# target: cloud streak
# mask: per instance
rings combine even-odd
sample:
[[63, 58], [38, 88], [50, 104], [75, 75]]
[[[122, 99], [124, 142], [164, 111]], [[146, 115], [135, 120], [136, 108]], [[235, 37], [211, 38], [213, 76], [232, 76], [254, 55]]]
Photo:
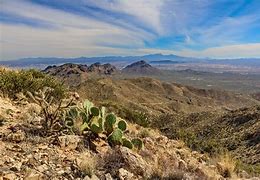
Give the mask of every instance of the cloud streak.
[[176, 0], [78, 0], [77, 2], [69, 0], [0, 0], [1, 5], [0, 18], [0, 60], [6, 60], [26, 57], [45, 56], [70, 57], [83, 56], [122, 55], [138, 55], [148, 53], [155, 53], [159, 52], [172, 53], [185, 56], [214, 57], [260, 57], [259, 42], [260, 44], [260, 1], [254, 1], [239, 0], [233, 1], [223, 0], [218, 2], [209, 0], [194, 0], [188, 1]]

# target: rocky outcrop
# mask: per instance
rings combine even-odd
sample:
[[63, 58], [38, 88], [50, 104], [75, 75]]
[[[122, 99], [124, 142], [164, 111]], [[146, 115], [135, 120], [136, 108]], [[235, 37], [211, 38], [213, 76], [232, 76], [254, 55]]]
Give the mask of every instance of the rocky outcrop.
[[55, 76], [64, 77], [68, 77], [72, 75], [76, 75], [87, 74], [92, 73], [90, 74], [107, 75], [111, 75], [117, 72], [117, 71], [116, 67], [108, 63], [107, 64], [95, 63], [89, 66], [80, 64], [67, 63], [59, 66], [53, 65], [55, 66], [49, 66], [44, 70], [42, 71], [44, 72], [51, 75]]
[[90, 72], [100, 74], [110, 75], [116, 73], [117, 71], [116, 67], [108, 63], [107, 64], [103, 64], [103, 65], [100, 63], [95, 63], [91, 65], [88, 68], [88, 72]]

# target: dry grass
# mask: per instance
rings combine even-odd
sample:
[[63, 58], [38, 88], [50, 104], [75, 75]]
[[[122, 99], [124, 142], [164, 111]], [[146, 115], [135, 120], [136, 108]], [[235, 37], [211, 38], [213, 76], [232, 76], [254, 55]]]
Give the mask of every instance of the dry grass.
[[80, 171], [86, 175], [88, 175], [90, 177], [95, 174], [95, 171], [97, 166], [97, 162], [98, 160], [96, 156], [88, 151], [85, 151], [81, 153], [79, 157], [78, 157], [76, 161], [77, 161], [77, 165]]
[[237, 166], [237, 162], [229, 153], [225, 152], [226, 153], [223, 153], [214, 158], [217, 168], [219, 172], [223, 177], [228, 178], [234, 178], [236, 177], [236, 173], [235, 171]]

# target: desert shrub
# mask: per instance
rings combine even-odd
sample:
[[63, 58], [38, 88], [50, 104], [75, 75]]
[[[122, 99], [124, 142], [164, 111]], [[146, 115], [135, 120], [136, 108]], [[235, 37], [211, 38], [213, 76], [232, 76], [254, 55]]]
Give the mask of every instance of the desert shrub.
[[224, 148], [222, 144], [216, 140], [212, 138], [210, 138], [208, 139], [199, 137], [199, 135], [186, 129], [182, 129], [181, 128], [177, 129], [174, 129], [171, 136], [175, 138], [176, 139], [180, 139], [184, 141], [187, 145], [188, 147], [192, 149], [203, 153], [207, 153], [212, 154], [210, 155], [216, 154], [224, 150]]
[[260, 163], [252, 164], [243, 163], [243, 162], [238, 160], [237, 163], [237, 171], [239, 172], [244, 170], [245, 171], [251, 175], [252, 176], [259, 176], [260, 174]]
[[17, 71], [11, 70], [0, 69], [0, 92], [5, 96], [7, 96], [11, 98], [15, 98], [17, 93], [22, 93], [26, 94], [27, 91], [34, 92], [38, 91], [44, 87], [49, 87], [53, 89], [52, 94], [54, 98], [54, 100], [58, 100], [64, 98], [66, 92], [66, 88], [62, 84], [52, 77], [45, 74], [39, 71], [33, 69], [29, 70], [21, 70]]
[[145, 128], [143, 128], [139, 131], [138, 136], [142, 138], [151, 137], [151, 131], [150, 133], [149, 129]]
[[97, 166], [98, 158], [93, 154], [88, 151], [84, 152], [79, 156], [80, 157], [76, 159], [76, 162], [78, 167], [81, 172], [84, 176], [88, 175], [86, 176], [92, 177], [95, 173]]
[[[177, 117], [175, 116], [177, 115], [167, 114], [163, 114], [158, 117], [154, 117], [152, 121], [152, 127], [157, 128], [159, 128], [161, 132], [162, 132], [168, 137], [174, 139], [179, 139], [185, 142], [186, 145], [193, 150], [195, 150], [204, 153], [208, 153], [212, 155], [220, 152], [224, 149], [224, 143], [219, 140], [210, 136], [206, 133], [206, 136], [203, 131], [202, 133], [201, 131], [196, 131], [196, 129], [189, 128], [191, 122], [187, 122], [181, 118]], [[211, 132], [212, 132], [210, 128], [209, 130]]]
[[237, 168], [237, 162], [229, 153], [225, 152], [220, 154], [216, 157], [217, 166], [218, 170], [223, 177], [226, 178], [230, 178], [235, 176], [236, 174], [236, 172], [235, 172]]
[[27, 91], [28, 96], [30, 97], [32, 101], [40, 106], [41, 110], [41, 114], [43, 115], [44, 119], [42, 122], [42, 128], [43, 126], [41, 133], [43, 135], [49, 135], [53, 133], [55, 131], [59, 131], [64, 127], [65, 127], [63, 120], [64, 114], [69, 107], [75, 104], [74, 103], [75, 98], [76, 97], [72, 96], [67, 99], [59, 99], [58, 102], [54, 101], [54, 97], [52, 95], [54, 89], [53, 89], [49, 87], [43, 87], [45, 88], [38, 90], [40, 91], [33, 92]]
[[150, 124], [149, 118], [147, 114], [146, 113], [141, 111], [137, 111], [131, 110], [127, 108], [121, 108], [118, 114], [121, 117], [130, 121], [131, 122], [132, 122], [144, 127], [148, 127]]

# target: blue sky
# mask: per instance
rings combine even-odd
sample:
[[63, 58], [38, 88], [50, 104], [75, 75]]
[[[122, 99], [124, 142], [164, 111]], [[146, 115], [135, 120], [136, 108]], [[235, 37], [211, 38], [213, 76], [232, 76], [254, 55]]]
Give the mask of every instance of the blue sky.
[[138, 55], [155, 53], [174, 54], [185, 56], [220, 58], [253, 57], [260, 57], [260, 0], [0, 0], [0, 60], [8, 60], [27, 57], [68, 57], [91, 56], [122, 55]]

